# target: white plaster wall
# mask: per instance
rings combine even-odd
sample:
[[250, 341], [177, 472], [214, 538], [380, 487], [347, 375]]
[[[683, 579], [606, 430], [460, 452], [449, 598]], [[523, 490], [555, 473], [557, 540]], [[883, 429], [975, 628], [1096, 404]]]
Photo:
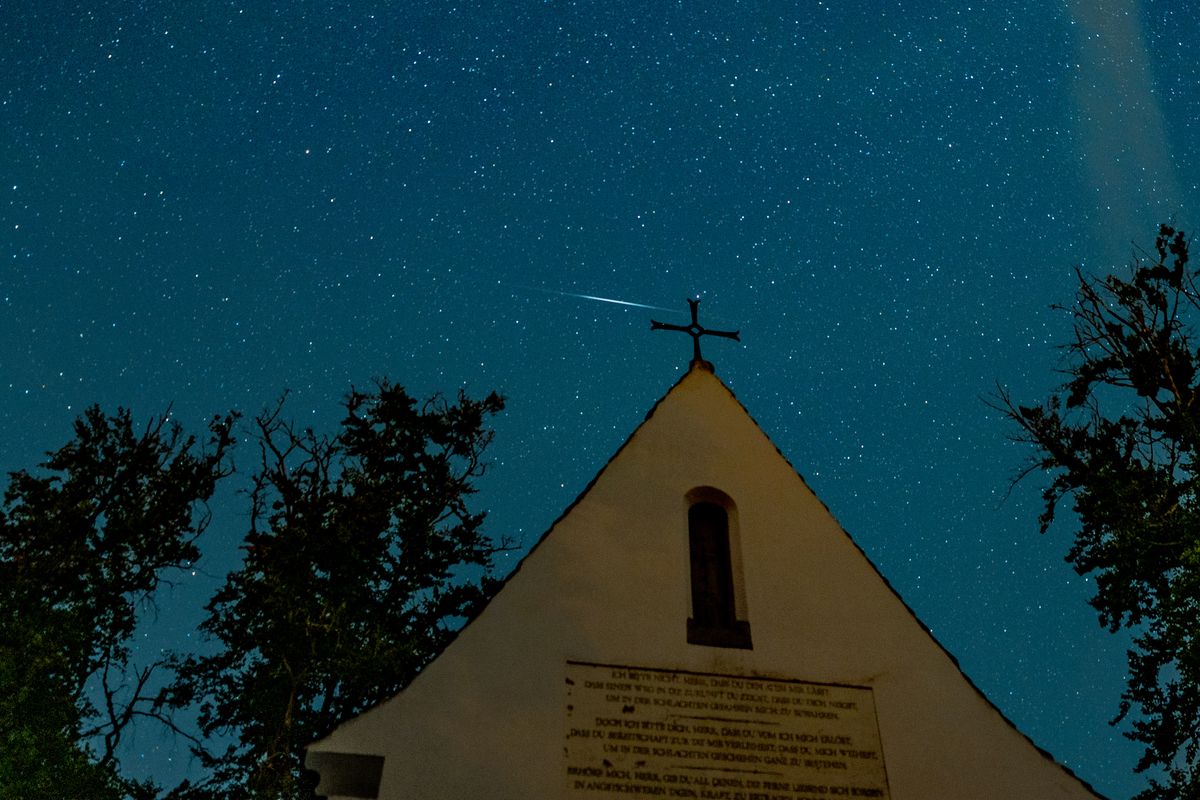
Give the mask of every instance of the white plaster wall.
[[[398, 800], [563, 798], [566, 660], [775, 677], [873, 687], [891, 798], [897, 800], [992, 798], [1095, 798], [1083, 784], [1038, 751], [979, 695], [898, 599], [723, 385], [710, 373], [695, 368], [672, 391], [576, 505], [545, 537], [483, 613], [401, 695], [339, 728], [310, 749], [386, 756], [380, 797]], [[738, 508], [746, 610], [752, 629], [753, 651], [687, 645], [684, 629], [690, 610], [685, 494], [700, 484], [714, 486], [731, 496]]]

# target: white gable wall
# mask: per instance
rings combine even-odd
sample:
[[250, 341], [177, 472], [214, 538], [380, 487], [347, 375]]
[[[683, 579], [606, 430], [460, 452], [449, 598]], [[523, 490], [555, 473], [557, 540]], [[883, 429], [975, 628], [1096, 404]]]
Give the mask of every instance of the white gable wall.
[[[565, 798], [565, 666], [567, 660], [867, 686], [873, 689], [888, 783], [893, 800], [941, 798], [1096, 798], [1082, 783], [1038, 751], [987, 703], [893, 593], [819, 501], [714, 375], [694, 368], [668, 395], [585, 493], [530, 554], [491, 603], [402, 694], [341, 727], [309, 750], [384, 755], [381, 798]], [[728, 494], [736, 503], [745, 607], [740, 615], [752, 625], [752, 651], [687, 644], [685, 623], [691, 611], [686, 494], [697, 486], [712, 486]]]

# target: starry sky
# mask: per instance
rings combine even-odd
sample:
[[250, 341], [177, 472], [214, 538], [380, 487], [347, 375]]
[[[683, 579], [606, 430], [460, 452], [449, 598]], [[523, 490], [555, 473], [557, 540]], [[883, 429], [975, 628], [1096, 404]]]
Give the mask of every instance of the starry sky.
[[[999, 381], [1019, 399], [1038, 399], [1056, 385], [1070, 319], [1048, 306], [1072, 298], [1075, 267], [1104, 271], [1127, 262], [1132, 240], [1148, 246], [1161, 220], [1191, 230], [1197, 199], [1200, 22], [1165, 0], [964, 3], [959, 0], [632, 3], [627, 0], [408, 2], [75, 2], [11, 0], [0, 15], [0, 469], [24, 468], [68, 439], [71, 419], [89, 403], [129, 406], [142, 418], [167, 408], [188, 427], [230, 407], [254, 414], [288, 388], [291, 414], [317, 427], [333, 424], [346, 389], [385, 374], [417, 393], [500, 390], [508, 398], [476, 505], [491, 510], [489, 530], [531, 546], [688, 365], [690, 340], [649, 331], [649, 318], [686, 324], [686, 297], [700, 296], [702, 324], [741, 330], [743, 340], [705, 343], [717, 372], [976, 684], [1033, 740], [1113, 799], [1134, 793], [1136, 749], [1109, 726], [1123, 681], [1125, 639], [1102, 632], [1086, 602], [1092, 587], [1062, 562], [1073, 529], [1069, 519], [1038, 535], [1038, 480], [1008, 489], [1028, 455], [985, 400]], [[231, 488], [218, 501], [203, 560], [160, 600], [161, 616], [141, 634], [141, 657], [192, 644], [199, 605], [236, 561], [246, 511]], [[148, 732], [135, 739], [130, 770], [163, 778], [188, 770], [186, 748]]]

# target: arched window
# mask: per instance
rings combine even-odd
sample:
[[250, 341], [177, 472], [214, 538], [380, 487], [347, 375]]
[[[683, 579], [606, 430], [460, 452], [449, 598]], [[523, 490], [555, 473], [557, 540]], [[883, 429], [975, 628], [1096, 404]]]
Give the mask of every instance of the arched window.
[[688, 537], [690, 564], [692, 616], [687, 620], [687, 641], [692, 644], [751, 649], [750, 624], [738, 618], [738, 602], [733, 553], [735, 543], [730, 522], [733, 503], [725, 494], [709, 487], [701, 487], [688, 493]]

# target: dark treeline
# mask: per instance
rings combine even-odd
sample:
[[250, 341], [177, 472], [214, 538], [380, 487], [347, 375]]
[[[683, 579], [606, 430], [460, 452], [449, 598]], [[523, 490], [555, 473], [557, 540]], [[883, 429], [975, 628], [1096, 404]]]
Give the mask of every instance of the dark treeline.
[[[247, 423], [233, 413], [213, 418], [204, 437], [186, 433], [165, 414], [138, 425], [129, 411], [90, 408], [74, 423], [74, 436], [35, 470], [12, 473], [0, 507], [0, 800], [158, 798], [311, 798], [314, 777], [302, 769], [303, 747], [341, 721], [397, 692], [443, 647], [454, 628], [478, 609], [490, 591], [492, 556], [500, 546], [482, 533], [483, 516], [466, 506], [491, 436], [487, 419], [504, 408], [500, 397], [415, 400], [400, 387], [381, 380], [368, 392], [351, 391], [344, 401], [344, 418], [333, 433], [319, 433], [290, 423], [283, 400]], [[130, 642], [159, 585], [201, 557], [200, 540], [210, 520], [207, 504], [219, 483], [234, 476], [234, 449], [251, 467], [240, 481], [249, 509], [241, 564], [208, 602], [201, 628], [211, 645], [206, 655], [181, 651], [145, 664]], [[136, 725], [187, 738], [205, 774], [173, 788], [126, 778], [120, 764], [121, 742]], [[182, 710], [198, 721], [198, 727], [176, 724]], [[211, 741], [232, 742], [215, 753]]]
[[1067, 559], [1080, 574], [1093, 577], [1096, 592], [1091, 601], [1102, 624], [1114, 632], [1127, 627], [1133, 634], [1127, 682], [1113, 723], [1127, 725], [1127, 735], [1145, 747], [1137, 769], [1150, 779], [1137, 800], [1171, 800], [1200, 797], [1200, 405], [1200, 360], [1195, 327], [1200, 320], [1200, 288], [1195, 271], [1188, 268], [1190, 242], [1182, 231], [1162, 225], [1152, 251], [1136, 250], [1127, 272], [1100, 277], [1079, 272], [1075, 302], [1059, 308], [1073, 316], [1073, 338], [1065, 343], [1064, 385], [1042, 403], [1020, 404], [1002, 390], [995, 405], [1017, 425], [1019, 439], [1033, 446], [1035, 455], [1026, 472], [1047, 474], [1041, 530], [1051, 525], [1064, 501], [1069, 501], [1077, 527]]

